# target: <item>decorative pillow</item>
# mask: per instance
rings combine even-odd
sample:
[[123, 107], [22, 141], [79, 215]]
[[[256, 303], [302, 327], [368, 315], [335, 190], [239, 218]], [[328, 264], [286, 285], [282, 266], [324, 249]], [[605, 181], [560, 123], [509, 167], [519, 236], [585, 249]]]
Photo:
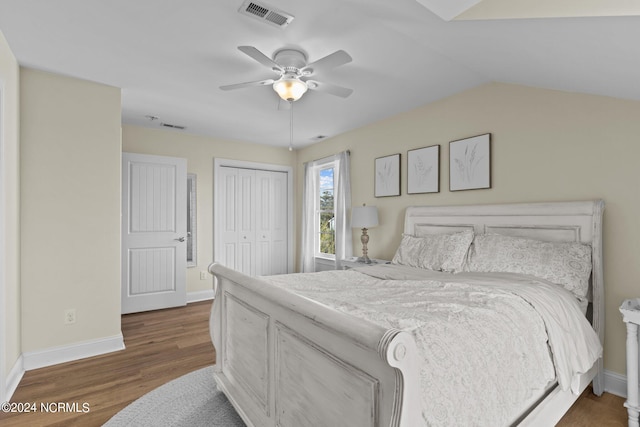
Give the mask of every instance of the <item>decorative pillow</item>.
[[404, 235], [401, 243], [392, 261], [392, 263], [433, 270], [437, 271], [454, 272], [460, 271], [473, 238], [473, 232], [469, 230], [451, 234], [438, 234], [416, 237], [408, 235]]
[[419, 267], [420, 255], [424, 239], [404, 234], [401, 242], [392, 261], [392, 264], [398, 264], [413, 267]]
[[591, 255], [592, 250], [589, 245], [576, 242], [548, 242], [496, 234], [476, 235], [469, 255], [469, 259], [466, 270], [474, 272], [506, 272], [532, 275], [563, 286], [570, 291], [580, 300], [585, 300], [588, 290], [588, 282], [592, 268]]

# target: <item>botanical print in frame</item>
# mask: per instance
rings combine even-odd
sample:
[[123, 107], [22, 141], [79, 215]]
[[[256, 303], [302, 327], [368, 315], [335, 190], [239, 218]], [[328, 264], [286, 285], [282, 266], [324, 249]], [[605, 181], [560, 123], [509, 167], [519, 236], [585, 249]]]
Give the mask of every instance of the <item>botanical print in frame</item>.
[[396, 154], [378, 158], [375, 159], [375, 197], [398, 196], [400, 195], [400, 154]]
[[430, 193], [435, 193], [439, 192], [439, 171], [440, 145], [426, 147], [407, 151], [407, 194]]
[[450, 191], [491, 188], [491, 164], [490, 145], [491, 133], [485, 134], [450, 142], [449, 148], [450, 166], [449, 164], [450, 176]]

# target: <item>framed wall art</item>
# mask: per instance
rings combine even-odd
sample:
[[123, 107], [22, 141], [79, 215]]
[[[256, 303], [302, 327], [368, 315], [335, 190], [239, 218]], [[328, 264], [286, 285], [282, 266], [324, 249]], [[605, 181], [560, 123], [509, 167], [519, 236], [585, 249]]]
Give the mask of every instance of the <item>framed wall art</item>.
[[440, 145], [425, 147], [407, 151], [407, 194], [431, 193], [435, 193], [439, 192], [439, 173]]
[[491, 188], [491, 133], [484, 134], [450, 142], [449, 151], [450, 191], [454, 191]]
[[375, 159], [375, 186], [374, 193], [375, 197], [400, 196], [400, 153], [387, 156], [378, 158]]

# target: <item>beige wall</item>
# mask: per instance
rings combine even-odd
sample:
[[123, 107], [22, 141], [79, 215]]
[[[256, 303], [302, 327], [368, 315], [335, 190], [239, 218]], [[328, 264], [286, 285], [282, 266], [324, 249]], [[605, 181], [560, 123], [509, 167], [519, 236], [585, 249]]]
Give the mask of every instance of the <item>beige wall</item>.
[[[401, 238], [404, 211], [407, 206], [573, 200], [601, 198], [606, 202], [604, 225], [606, 308], [605, 368], [618, 373], [625, 373], [625, 330], [618, 308], [624, 298], [640, 297], [640, 264], [636, 259], [640, 251], [640, 194], [637, 190], [639, 174], [637, 160], [640, 156], [640, 102], [503, 84], [487, 84], [417, 109], [322, 142], [299, 152], [297, 170], [302, 177], [303, 163], [346, 149], [351, 149], [352, 205], [378, 205], [381, 225], [370, 230], [369, 256], [390, 259]], [[455, 192], [448, 192], [448, 142], [454, 140], [488, 132], [492, 134], [492, 189]], [[441, 144], [440, 194], [406, 195], [406, 162], [407, 150], [436, 144]], [[377, 198], [373, 196], [373, 167], [375, 158], [401, 152], [402, 197]], [[354, 232], [354, 251], [362, 247]], [[298, 196], [302, 193], [298, 179]]]
[[[22, 311], [22, 351], [27, 352], [120, 335], [120, 226], [121, 102], [120, 89], [58, 75], [22, 68], [20, 90], [21, 146], [21, 265]], [[64, 325], [64, 310], [77, 309], [77, 324]]]
[[[351, 149], [353, 205], [365, 203], [379, 206], [381, 225], [371, 230], [370, 256], [390, 259], [400, 239], [404, 210], [406, 206], [592, 199], [603, 198], [607, 205], [605, 216], [605, 269], [607, 308], [605, 365], [608, 370], [625, 373], [625, 330], [617, 309], [622, 299], [639, 296], [640, 268], [635, 261], [640, 245], [640, 232], [637, 220], [640, 210], [635, 159], [640, 153], [640, 102], [501, 84], [488, 84], [291, 153], [284, 149], [195, 136], [177, 132], [124, 126], [120, 148], [118, 131], [120, 124], [120, 95], [118, 89], [26, 69], [21, 73], [22, 193], [22, 293], [23, 351], [30, 351], [119, 333], [120, 288], [119, 284], [120, 150], [188, 158], [188, 171], [198, 175], [198, 267], [188, 270], [188, 292], [210, 290], [210, 281], [200, 281], [199, 274], [212, 259], [213, 157], [217, 157], [295, 166], [296, 200], [301, 200], [302, 163], [347, 149]], [[448, 141], [488, 132], [492, 133], [493, 161], [492, 190], [448, 192]], [[406, 195], [406, 150], [441, 143], [441, 193], [425, 195]], [[377, 198], [373, 197], [373, 159], [393, 153], [402, 153], [402, 197]], [[0, 76], [10, 75], [16, 64], [11, 55], [5, 54], [0, 39]], [[78, 323], [72, 327], [62, 325], [63, 310], [78, 308]], [[17, 128], [5, 140], [17, 147]], [[5, 112], [5, 120], [17, 124], [17, 114]], [[20, 336], [13, 330], [11, 338], [18, 349]], [[356, 232], [354, 248], [361, 247]], [[17, 286], [11, 301], [18, 301]], [[296, 202], [296, 219], [300, 208]]]
[[205, 271], [213, 259], [213, 165], [215, 157], [281, 165], [293, 166], [295, 161], [295, 153], [291, 153], [285, 148], [277, 148], [228, 140], [223, 140], [196, 136], [181, 132], [158, 129], [151, 129], [134, 126], [123, 126], [123, 151], [146, 154], [151, 154], [187, 158], [187, 172], [197, 174], [197, 267], [187, 268], [187, 292], [212, 290], [212, 279], [200, 280], [200, 271]]
[[0, 31], [0, 89], [3, 95], [0, 116], [2, 130], [0, 152], [0, 205], [5, 209], [0, 215], [0, 245], [0, 256], [5, 256], [0, 265], [1, 280], [4, 285], [4, 302], [0, 294], [0, 315], [4, 317], [0, 323], [0, 327], [4, 327], [4, 342], [0, 342], [0, 351], [4, 352], [0, 360], [4, 365], [0, 370], [5, 377], [1, 379], [0, 384], [4, 384], [6, 378], [21, 354], [21, 337], [19, 271], [19, 119], [19, 69], [17, 61]]

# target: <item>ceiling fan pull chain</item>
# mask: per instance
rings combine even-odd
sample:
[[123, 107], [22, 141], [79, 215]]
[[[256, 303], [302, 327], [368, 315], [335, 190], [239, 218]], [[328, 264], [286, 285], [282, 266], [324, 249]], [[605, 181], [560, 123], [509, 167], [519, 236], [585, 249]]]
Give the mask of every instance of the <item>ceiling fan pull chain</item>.
[[293, 151], [293, 101], [289, 99], [290, 107], [290, 138], [289, 151]]

